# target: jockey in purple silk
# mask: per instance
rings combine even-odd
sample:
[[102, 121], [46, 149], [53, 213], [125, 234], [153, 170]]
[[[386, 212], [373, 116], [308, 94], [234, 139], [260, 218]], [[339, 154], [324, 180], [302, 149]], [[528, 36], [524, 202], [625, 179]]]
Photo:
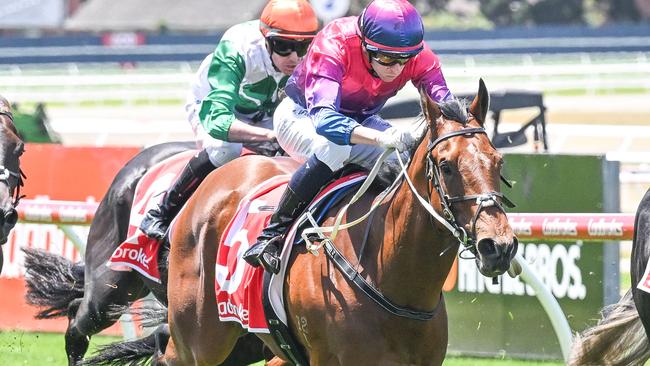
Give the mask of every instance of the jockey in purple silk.
[[253, 266], [263, 265], [266, 270], [275, 273], [280, 270], [279, 254], [281, 250], [283, 234], [336, 171], [351, 163], [370, 168], [386, 148], [395, 148], [401, 152], [410, 147], [416, 138], [411, 130], [392, 126], [377, 115], [388, 99], [393, 96], [410, 81], [419, 89], [424, 89], [433, 100], [440, 102], [452, 97], [442, 73], [439, 59], [423, 42], [423, 27], [421, 18], [413, 6], [404, 0], [375, 0], [364, 9], [360, 16], [335, 19], [318, 33], [302, 63], [298, 65], [286, 86], [287, 97], [280, 104], [274, 113], [274, 126], [279, 144], [292, 158], [304, 163], [292, 177], [268, 225], [259, 236], [257, 243], [244, 253], [244, 259]]

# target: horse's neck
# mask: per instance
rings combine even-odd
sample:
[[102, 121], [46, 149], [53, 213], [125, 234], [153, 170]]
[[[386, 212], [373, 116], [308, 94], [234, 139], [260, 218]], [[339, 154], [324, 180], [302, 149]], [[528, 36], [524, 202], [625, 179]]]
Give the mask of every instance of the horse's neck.
[[[417, 199], [405, 180], [392, 199], [387, 210], [383, 240], [383, 245], [379, 253], [379, 280], [382, 291], [399, 302], [423, 309], [432, 309], [438, 301], [440, 292], [457, 250], [456, 243], [451, 239], [445, 228], [435, 222]], [[420, 196], [429, 201], [424, 159], [427, 150], [418, 149], [407, 172]], [[438, 202], [432, 202], [434, 207], [439, 207]]]

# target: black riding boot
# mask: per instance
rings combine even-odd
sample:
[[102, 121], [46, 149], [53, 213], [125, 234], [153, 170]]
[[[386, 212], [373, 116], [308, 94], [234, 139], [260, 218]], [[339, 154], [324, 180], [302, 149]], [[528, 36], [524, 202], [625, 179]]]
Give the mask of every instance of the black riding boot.
[[292, 177], [268, 225], [259, 236], [256, 243], [243, 254], [243, 259], [254, 267], [261, 265], [269, 272], [276, 274], [280, 271], [280, 255], [283, 244], [283, 237], [286, 231], [293, 222], [303, 211], [324, 185], [332, 176], [332, 170], [326, 165], [320, 161], [313, 155], [307, 162], [300, 167]]
[[210, 161], [206, 151], [203, 150], [193, 157], [192, 157], [172, 186], [168, 189], [158, 207], [148, 211], [144, 217], [140, 225], [140, 230], [144, 232], [148, 237], [159, 240], [163, 239], [172, 220], [186, 201], [198, 187], [202, 181], [215, 167]]

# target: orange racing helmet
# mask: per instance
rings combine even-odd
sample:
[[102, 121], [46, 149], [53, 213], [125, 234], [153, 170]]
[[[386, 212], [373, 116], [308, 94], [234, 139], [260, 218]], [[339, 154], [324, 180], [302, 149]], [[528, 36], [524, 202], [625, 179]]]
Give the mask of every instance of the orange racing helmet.
[[300, 40], [311, 39], [316, 35], [318, 28], [318, 20], [313, 9], [307, 0], [270, 0], [264, 8], [260, 17], [260, 30], [266, 38], [273, 37], [277, 37]]

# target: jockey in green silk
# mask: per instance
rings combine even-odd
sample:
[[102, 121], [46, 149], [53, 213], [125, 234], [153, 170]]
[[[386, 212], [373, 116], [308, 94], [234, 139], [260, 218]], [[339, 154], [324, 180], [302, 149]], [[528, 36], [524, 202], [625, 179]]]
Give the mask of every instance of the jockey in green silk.
[[186, 102], [186, 111], [198, 145], [202, 150], [193, 157], [167, 192], [158, 206], [146, 213], [139, 228], [151, 238], [162, 239], [165, 235], [172, 219], [206, 176], [216, 168], [240, 156], [243, 142], [276, 142], [276, 137], [272, 127], [272, 116], [279, 102], [278, 90], [284, 87], [288, 78], [306, 53], [309, 45], [318, 30], [318, 21], [312, 8], [306, 0], [270, 0], [265, 7], [259, 20], [251, 21], [235, 25], [226, 31], [213, 53], [205, 58], [198, 69]]

